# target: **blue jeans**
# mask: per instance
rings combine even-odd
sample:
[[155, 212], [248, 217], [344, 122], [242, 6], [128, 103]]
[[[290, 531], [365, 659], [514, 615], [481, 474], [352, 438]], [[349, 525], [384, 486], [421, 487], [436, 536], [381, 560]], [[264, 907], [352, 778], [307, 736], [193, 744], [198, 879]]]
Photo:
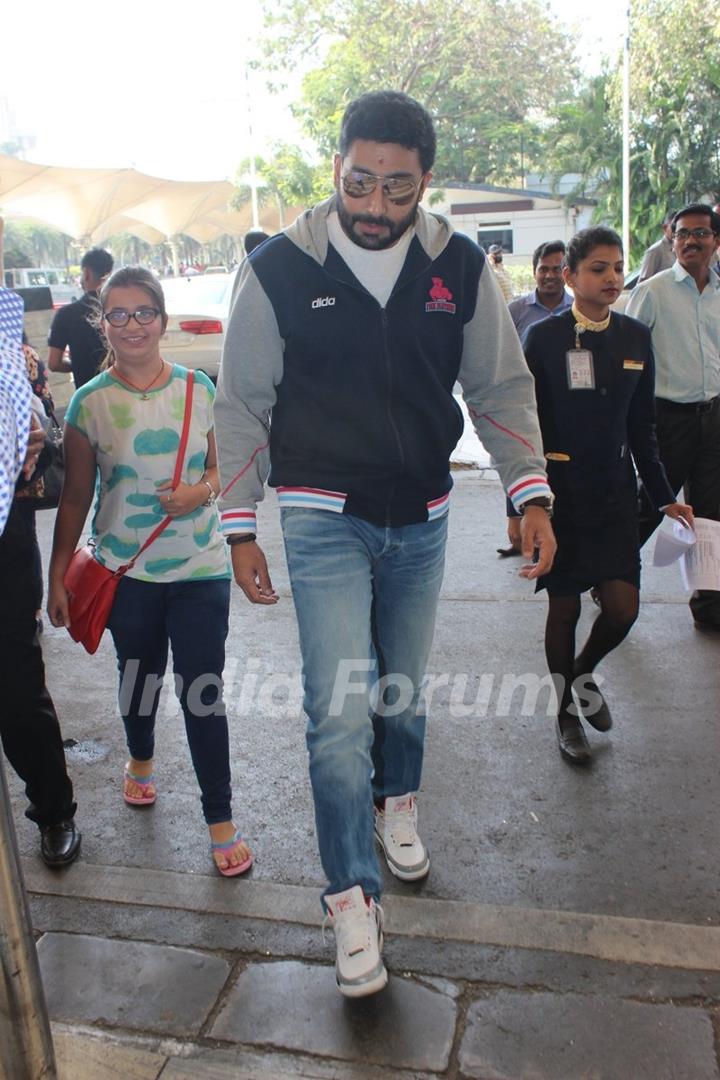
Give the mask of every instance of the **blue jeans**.
[[[310, 772], [321, 861], [329, 883], [326, 894], [338, 893], [359, 884], [367, 897], [380, 898], [381, 877], [373, 839], [373, 801], [418, 790], [420, 784], [425, 730], [420, 690], [432, 641], [437, 604], [443, 573], [447, 526], [446, 516], [430, 522], [395, 528], [378, 527], [356, 517], [315, 509], [283, 508], [282, 525], [293, 597], [299, 626]], [[386, 689], [380, 701], [374, 700], [372, 689]]]
[[141, 762], [154, 757], [154, 728], [161, 687], [171, 644], [177, 696], [182, 707], [192, 761], [201, 791], [201, 802], [206, 823], [212, 824], [232, 819], [228, 730], [222, 687], [229, 610], [230, 580], [223, 579], [152, 583], [124, 576], [119, 584], [108, 624], [116, 649], [120, 679], [119, 703], [130, 755]]

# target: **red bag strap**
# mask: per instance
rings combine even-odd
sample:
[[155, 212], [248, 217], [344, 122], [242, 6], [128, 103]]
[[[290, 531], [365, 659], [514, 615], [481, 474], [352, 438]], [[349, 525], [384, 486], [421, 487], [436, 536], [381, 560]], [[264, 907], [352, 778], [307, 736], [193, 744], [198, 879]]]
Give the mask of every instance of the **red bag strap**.
[[[192, 411], [194, 379], [194, 371], [189, 370], [187, 374], [187, 381], [183, 424], [173, 478], [173, 489], [178, 485], [182, 472], [189, 434], [189, 430]], [[133, 567], [139, 557], [160, 535], [173, 519], [169, 514], [153, 531], [130, 562], [116, 571], [116, 576], [120, 576]]]

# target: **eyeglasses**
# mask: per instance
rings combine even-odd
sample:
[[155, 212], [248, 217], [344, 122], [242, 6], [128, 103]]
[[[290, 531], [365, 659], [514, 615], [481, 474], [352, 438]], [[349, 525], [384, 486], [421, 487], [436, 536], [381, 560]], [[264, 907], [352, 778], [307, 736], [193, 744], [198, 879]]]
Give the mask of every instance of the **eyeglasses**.
[[130, 319], [134, 318], [139, 325], [147, 325], [151, 323], [161, 314], [160, 310], [154, 307], [142, 307], [133, 312], [129, 312], [124, 309], [114, 309], [104, 313], [104, 318], [112, 327], [121, 328], [127, 325]]
[[705, 240], [715, 235], [714, 231], [708, 228], [699, 227], [694, 229], [680, 228], [675, 230], [673, 234], [675, 238], [682, 240], [686, 240], [692, 237], [698, 240]]
[[403, 205], [409, 203], [414, 197], [421, 182], [422, 178], [416, 180], [411, 177], [380, 176], [356, 170], [350, 170], [342, 175], [343, 191], [352, 198], [359, 198], [368, 196], [375, 190], [379, 181], [382, 186], [382, 191], [389, 201], [397, 205]]

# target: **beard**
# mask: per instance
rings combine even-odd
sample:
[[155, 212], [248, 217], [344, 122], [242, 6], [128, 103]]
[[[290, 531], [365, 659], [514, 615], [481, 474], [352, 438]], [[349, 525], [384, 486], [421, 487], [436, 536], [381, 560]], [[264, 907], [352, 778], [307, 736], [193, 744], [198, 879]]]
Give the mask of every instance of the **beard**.
[[[345, 206], [341, 192], [337, 191], [336, 205], [339, 220], [344, 232], [356, 245], [368, 250], [383, 250], [395, 244], [414, 223], [416, 218], [419, 198], [415, 200], [407, 215], [399, 221], [394, 221], [382, 215], [377, 217], [369, 214], [351, 214]], [[355, 225], [360, 223], [381, 226], [388, 230], [383, 235], [371, 235], [355, 232]]]

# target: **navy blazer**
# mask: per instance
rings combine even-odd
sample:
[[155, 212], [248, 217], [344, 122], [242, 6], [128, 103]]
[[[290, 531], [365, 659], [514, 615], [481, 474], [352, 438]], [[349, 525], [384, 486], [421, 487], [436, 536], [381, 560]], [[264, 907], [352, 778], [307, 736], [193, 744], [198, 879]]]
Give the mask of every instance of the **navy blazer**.
[[613, 311], [607, 331], [582, 333], [580, 347], [593, 353], [594, 389], [570, 389], [567, 353], [576, 347], [575, 318], [571, 312], [549, 318], [530, 326], [525, 341], [526, 358], [536, 381], [536, 396], [550, 483], [557, 500], [556, 513], [589, 525], [599, 522], [608, 515], [637, 513], [637, 484], [632, 460], [656, 508], [676, 501], [659, 458], [655, 427], [654, 384], [654, 361], [648, 327], [636, 320]]

